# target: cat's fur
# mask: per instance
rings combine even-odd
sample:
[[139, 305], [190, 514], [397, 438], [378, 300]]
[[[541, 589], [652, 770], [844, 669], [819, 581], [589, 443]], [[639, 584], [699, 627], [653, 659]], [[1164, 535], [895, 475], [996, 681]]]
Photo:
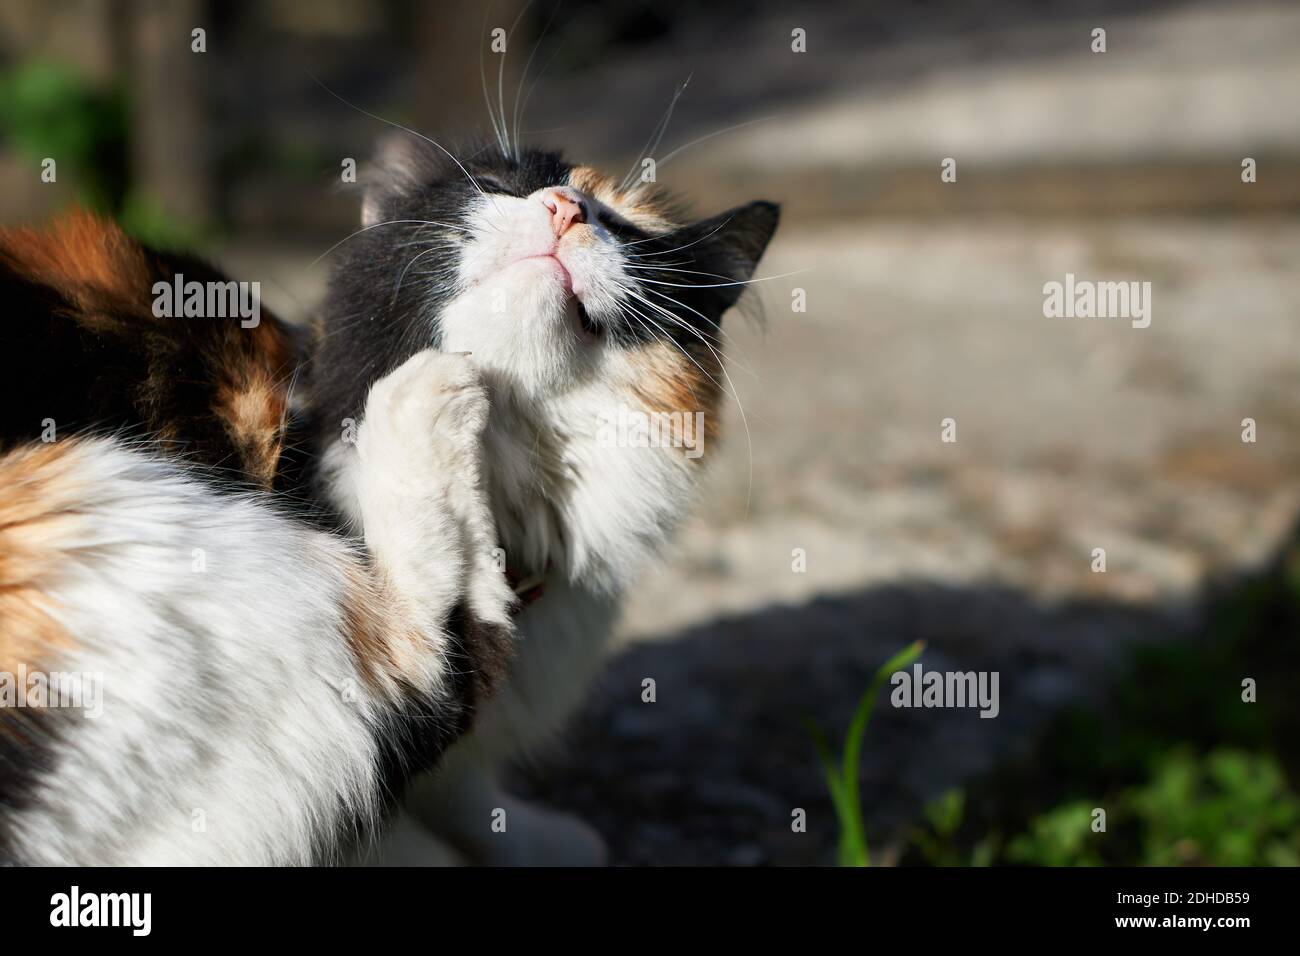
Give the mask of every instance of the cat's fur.
[[[478, 150], [463, 170], [439, 146], [402, 133], [388, 140], [368, 178], [361, 231], [341, 248], [321, 329], [313, 385], [332, 502], [347, 513], [362, 499], [349, 475], [355, 461], [338, 436], [374, 381], [419, 348], [468, 351], [490, 389], [492, 409], [485, 435], [486, 474], [496, 525], [507, 564], [523, 576], [545, 575], [547, 591], [518, 616], [519, 648], [506, 686], [480, 711], [474, 732], [451, 749], [441, 772], [420, 782], [409, 806], [420, 821], [476, 861], [529, 863], [600, 862], [600, 842], [580, 824], [521, 805], [500, 791], [496, 778], [503, 763], [554, 738], [596, 672], [620, 599], [687, 514], [715, 436], [727, 379], [722, 364], [721, 315], [737, 301], [776, 227], [777, 207], [760, 201], [693, 224], [653, 184], [625, 187], [587, 167], [570, 165], [558, 154], [526, 150], [510, 157]], [[624, 447], [600, 440], [599, 423], [620, 407], [640, 412], [704, 413], [704, 455], [695, 459], [677, 447]], [[585, 206], [587, 220], [555, 241], [543, 199], [558, 186]], [[555, 244], [570, 276], [533, 258]]]
[[[0, 709], [0, 856], [20, 862], [302, 862], [332, 859], [369, 831], [404, 782], [448, 751], [445, 772], [420, 782], [410, 804], [416, 818], [475, 859], [504, 862], [595, 862], [599, 849], [583, 828], [509, 801], [494, 782], [501, 764], [555, 734], [593, 676], [620, 597], [687, 512], [702, 466], [679, 447], [627, 447], [598, 438], [603, 417], [620, 409], [705, 414], [705, 452], [712, 446], [723, 387], [720, 318], [742, 290], [776, 225], [776, 207], [760, 202], [690, 225], [653, 188], [622, 186], [551, 153], [477, 154], [462, 167], [430, 142], [405, 134], [390, 142], [366, 178], [362, 230], [341, 245], [324, 316], [301, 364], [289, 333], [268, 315], [251, 331], [228, 319], [157, 319], [149, 310], [155, 280], [218, 277], [197, 261], [147, 251], [110, 226], [83, 217], [49, 233], [0, 233], [0, 291], [9, 314], [0, 334], [1, 372], [21, 387], [0, 422], [0, 674], [30, 668], [103, 673], [104, 715], [96, 720], [58, 709]], [[500, 565], [517, 578], [545, 578], [544, 596], [521, 608]], [[582, 217], [560, 235], [545, 200], [556, 191]], [[56, 421], [58, 441], [40, 442], [44, 420]], [[515, 650], [504, 689], [488, 697]]]
[[79, 707], [0, 705], [0, 860], [19, 863], [166, 864], [304, 863], [340, 859], [373, 830], [409, 774], [429, 765], [470, 722], [509, 654], [511, 591], [486, 562], [493, 540], [481, 479], [481, 442], [488, 402], [476, 372], [464, 357], [421, 351], [374, 385], [359, 416], [356, 452], [363, 532], [355, 543], [291, 512], [296, 502], [271, 491], [285, 440], [291, 366], [283, 332], [267, 315], [256, 331], [216, 318], [161, 320], [151, 314], [151, 286], [181, 267], [188, 276], [214, 274], [195, 263], [148, 252], [105, 223], [78, 216], [48, 233], [11, 232], [0, 235], [0, 291], [7, 310], [0, 337], [4, 379], [18, 385], [6, 403], [0, 458], [0, 676], [27, 686], [30, 675], [85, 675], [84, 688], [103, 695], [98, 717]]

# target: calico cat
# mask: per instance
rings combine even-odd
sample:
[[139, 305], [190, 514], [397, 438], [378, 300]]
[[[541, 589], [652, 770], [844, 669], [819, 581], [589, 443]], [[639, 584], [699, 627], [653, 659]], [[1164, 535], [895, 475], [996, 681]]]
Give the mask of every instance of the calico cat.
[[[375, 383], [367, 395], [355, 447], [356, 475], [374, 493], [362, 505], [364, 532], [354, 541], [334, 532], [293, 493], [291, 384], [302, 359], [286, 329], [269, 314], [254, 328], [216, 317], [156, 317], [152, 288], [175, 278], [224, 280], [199, 261], [148, 251], [109, 224], [78, 215], [43, 233], [22, 230], [0, 233], [0, 290], [7, 312], [0, 326], [0, 373], [10, 385], [0, 421], [0, 861], [31, 864], [296, 864], [347, 859], [380, 821], [408, 774], [430, 765], [470, 720], [510, 653], [509, 587], [481, 556], [494, 544], [480, 475], [487, 397], [467, 359], [424, 350]], [[397, 513], [413, 533], [395, 538], [386, 529]]]
[[654, 187], [625, 185], [544, 151], [463, 151], [464, 164], [428, 139], [406, 132], [388, 140], [364, 181], [361, 229], [340, 244], [326, 305], [309, 341], [299, 341], [269, 315], [252, 331], [229, 319], [158, 319], [150, 308], [153, 283], [217, 275], [196, 261], [148, 251], [107, 225], [81, 217], [51, 232], [0, 234], [0, 286], [11, 313], [0, 334], [1, 373], [20, 386], [0, 421], [0, 674], [69, 672], [102, 678], [104, 713], [93, 719], [69, 709], [0, 707], [0, 856], [21, 863], [296, 863], [338, 860], [374, 829], [405, 782], [419, 776], [406, 803], [414, 820], [476, 862], [600, 862], [600, 843], [583, 824], [509, 800], [495, 780], [503, 763], [556, 735], [595, 671], [620, 598], [684, 516], [707, 458], [647, 430], [609, 435], [609, 424], [702, 416], [711, 449], [723, 390], [720, 319], [744, 289], [777, 224], [777, 207], [760, 201], [693, 224]]
[[[584, 823], [514, 801], [501, 791], [497, 775], [507, 761], [553, 740], [596, 672], [620, 599], [685, 517], [714, 443], [727, 377], [722, 365], [721, 319], [745, 288], [778, 223], [777, 206], [758, 201], [694, 223], [653, 184], [627, 185], [548, 151], [520, 149], [466, 151], [465, 166], [439, 145], [404, 131], [388, 137], [365, 181], [361, 229], [341, 246], [318, 336], [312, 372], [313, 413], [324, 466], [324, 496], [360, 529], [368, 490], [354, 449], [340, 437], [360, 412], [371, 383], [425, 348], [467, 353], [491, 398], [484, 440], [486, 485], [505, 564], [516, 579], [544, 580], [544, 593], [519, 611], [517, 652], [503, 688], [478, 711], [474, 731], [448, 751], [440, 771], [417, 782], [408, 805], [414, 819], [472, 861], [493, 863], [600, 863], [602, 842]], [[696, 421], [704, 420], [702, 448], [648, 439], [646, 423]], [[608, 434], [614, 421], [641, 422], [640, 434]]]

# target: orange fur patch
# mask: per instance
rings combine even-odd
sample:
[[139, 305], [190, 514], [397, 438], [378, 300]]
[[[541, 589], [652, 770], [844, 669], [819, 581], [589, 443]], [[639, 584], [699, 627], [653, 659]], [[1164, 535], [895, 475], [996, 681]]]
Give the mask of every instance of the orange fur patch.
[[228, 435], [239, 451], [249, 476], [265, 487], [270, 487], [275, 476], [283, 446], [288, 397], [287, 377], [291, 374], [292, 356], [284, 337], [275, 325], [263, 323], [239, 336], [237, 346], [224, 355], [220, 364], [214, 411], [223, 420]]
[[81, 521], [77, 508], [88, 492], [76, 475], [78, 461], [77, 446], [72, 442], [24, 446], [0, 457], [0, 538], [0, 670], [13, 673], [21, 663], [33, 668], [45, 666], [51, 657], [74, 646], [74, 640], [53, 617], [49, 593], [58, 576], [66, 543], [74, 537]]
[[[159, 318], [153, 314], [153, 287], [159, 281], [171, 283], [179, 267], [172, 258], [147, 250], [112, 223], [79, 210], [41, 230], [26, 228], [0, 230], [0, 260], [30, 280], [55, 290], [69, 305], [70, 316], [81, 326], [137, 343], [147, 334], [155, 349], [148, 372], [130, 394], [143, 423], [153, 436], [165, 442], [192, 440], [195, 414], [216, 417], [239, 458], [237, 462], [222, 459], [223, 466], [239, 465], [248, 479], [267, 488], [272, 485], [283, 447], [289, 384], [295, 359], [285, 328], [271, 317], [248, 329], [234, 324], [183, 327], [177, 323], [214, 320]], [[177, 382], [175, 357], [202, 362], [204, 370], [196, 373], [211, 386], [207, 407], [178, 409], [174, 404]], [[178, 412], [191, 417], [178, 421]]]
[[591, 167], [581, 166], [572, 168], [569, 175], [569, 184], [608, 207], [639, 228], [654, 233], [669, 231], [675, 227], [663, 194], [652, 185], [638, 182], [626, 190], [621, 189], [619, 181]]
[[[355, 563], [348, 568], [348, 592], [343, 599], [345, 636], [362, 680], [372, 692], [393, 701], [425, 682], [430, 654], [436, 653], [430, 645], [430, 635], [423, 634], [407, 615], [401, 597], [374, 568]], [[475, 700], [488, 696], [504, 678], [514, 648], [507, 628], [475, 621], [471, 615], [455, 615], [445, 625], [448, 651], [457, 643], [466, 660], [445, 659], [441, 663], [470, 676]]]
[[385, 600], [384, 587], [359, 566], [350, 566], [348, 570], [348, 593], [343, 602], [346, 638], [359, 672], [369, 688], [376, 693], [395, 696], [404, 664], [422, 641], [414, 629], [397, 626], [399, 615], [394, 614], [391, 602]]
[[91, 289], [127, 299], [149, 300], [153, 277], [142, 247], [115, 225], [79, 209], [45, 229], [17, 228], [0, 231], [0, 253], [6, 256], [16, 268], [37, 280], [53, 282], [74, 301], [81, 299], [78, 293]]
[[720, 434], [718, 409], [721, 390], [719, 383], [724, 382], [721, 367], [716, 356], [707, 349], [701, 349], [689, 358], [673, 345], [657, 342], [641, 350], [636, 357], [638, 372], [632, 390], [642, 410], [651, 414], [692, 414], [702, 411], [706, 449]]

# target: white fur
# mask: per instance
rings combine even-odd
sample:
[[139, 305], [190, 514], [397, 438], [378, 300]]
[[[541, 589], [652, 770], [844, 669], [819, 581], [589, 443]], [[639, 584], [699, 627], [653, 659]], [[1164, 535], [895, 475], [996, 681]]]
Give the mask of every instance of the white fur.
[[17, 818], [24, 860], [44, 864], [211, 864], [307, 862], [322, 822], [336, 819], [340, 804], [369, 812], [376, 750], [370, 728], [374, 703], [363, 694], [345, 704], [345, 691], [359, 682], [341, 635], [346, 565], [354, 558], [340, 541], [306, 529], [251, 498], [221, 497], [154, 457], [107, 442], [92, 442], [79, 449], [76, 476], [88, 489], [76, 540], [64, 557], [56, 586], [48, 591], [58, 619], [79, 645], [58, 667], [103, 674], [104, 708], [97, 720], [75, 716], [58, 744], [56, 771], [40, 779], [40, 802]]
[[[596, 439], [601, 415], [630, 403], [646, 369], [628, 349], [581, 332], [572, 297], [581, 301], [596, 324], [616, 318], [627, 274], [615, 241], [594, 219], [599, 204], [586, 195], [592, 221], [569, 229], [557, 243], [541, 193], [524, 198], [494, 196], [478, 202], [459, 274], [459, 292], [438, 317], [444, 351], [468, 352], [491, 388], [492, 406], [484, 438], [486, 475], [498, 532], [510, 565], [524, 572], [547, 571], [546, 593], [517, 620], [521, 638], [509, 683], [479, 710], [474, 731], [451, 748], [440, 772], [419, 784], [410, 805], [419, 821], [480, 859], [495, 862], [599, 862], [598, 841], [574, 821], [548, 821], [544, 812], [514, 807], [515, 825], [498, 834], [491, 829], [493, 810], [512, 804], [494, 782], [498, 766], [553, 739], [599, 669], [620, 596], [673, 533], [692, 495], [700, 470], [674, 449], [605, 447]], [[368, 493], [337, 464], [344, 456], [334, 448], [332, 492], [340, 509], [356, 512]], [[565, 268], [544, 257], [558, 255]]]
[[[353, 817], [371, 822], [380, 808], [376, 737], [395, 690], [367, 686], [349, 647], [346, 610], [358, 600], [356, 581], [367, 573], [364, 558], [342, 539], [281, 515], [264, 498], [221, 495], [146, 450], [97, 439], [69, 446], [71, 481], [85, 492], [75, 504], [75, 539], [59, 541], [60, 561], [43, 593], [77, 648], [57, 661], [58, 670], [103, 674], [103, 715], [93, 720], [72, 712], [48, 715], [58, 724], [54, 771], [40, 776], [35, 803], [6, 815], [22, 861], [41, 864], [297, 864], [314, 861]], [[508, 624], [509, 587], [490, 567], [491, 523], [478, 475], [487, 397], [465, 358], [428, 352], [416, 356], [374, 387], [351, 464], [368, 548], [390, 604], [385, 610], [395, 633], [417, 634], [416, 644], [396, 647], [402, 676], [419, 691], [436, 694], [446, 678], [443, 621], [467, 586], [479, 616]]]
[[609, 232], [596, 220], [594, 198], [580, 196], [593, 211], [589, 222], [573, 226], [557, 239], [551, 225], [551, 217], [540, 192], [528, 197], [493, 196], [478, 199], [470, 219], [470, 237], [459, 266], [459, 293], [439, 317], [443, 350], [470, 352], [479, 368], [510, 381], [513, 388], [530, 397], [552, 395], [586, 380], [599, 379], [602, 363], [618, 350], [581, 333], [574, 300], [582, 302], [593, 322], [612, 322], [618, 317], [623, 289], [629, 284], [621, 253]]

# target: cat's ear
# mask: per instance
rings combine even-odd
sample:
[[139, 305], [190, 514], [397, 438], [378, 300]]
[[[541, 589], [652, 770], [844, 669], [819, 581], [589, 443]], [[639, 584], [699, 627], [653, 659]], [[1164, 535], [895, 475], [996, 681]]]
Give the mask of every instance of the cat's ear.
[[[781, 210], [777, 204], [766, 201], [755, 201], [701, 221], [673, 234], [674, 244], [694, 243], [691, 252], [701, 271], [720, 277], [715, 287], [698, 289], [699, 293], [706, 293], [717, 316], [735, 303], [745, 288], [743, 284], [751, 278], [778, 225]], [[726, 284], [727, 279], [737, 284]]]
[[427, 144], [416, 135], [403, 131], [393, 131], [380, 139], [371, 162], [363, 169], [362, 210], [362, 225], [368, 227], [383, 221], [389, 216], [388, 208], [393, 201], [415, 190], [427, 176], [430, 159]]

